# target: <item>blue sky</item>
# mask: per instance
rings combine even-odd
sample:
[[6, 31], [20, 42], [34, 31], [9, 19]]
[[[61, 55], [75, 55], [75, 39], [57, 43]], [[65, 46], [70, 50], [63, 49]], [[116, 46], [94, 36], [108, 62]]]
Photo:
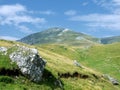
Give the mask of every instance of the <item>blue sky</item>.
[[32, 33], [39, 32], [46, 29], [54, 27], [61, 27], [68, 28], [77, 32], [81, 32], [97, 37], [106, 37], [111, 36], [120, 35], [120, 0], [0, 0], [0, 38], [2, 38], [12, 40], [20, 39], [21, 38]]

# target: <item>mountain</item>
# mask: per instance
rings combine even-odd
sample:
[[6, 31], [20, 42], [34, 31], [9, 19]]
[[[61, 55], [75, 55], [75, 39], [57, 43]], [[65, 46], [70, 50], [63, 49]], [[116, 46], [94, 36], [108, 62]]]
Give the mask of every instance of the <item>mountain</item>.
[[101, 39], [101, 43], [105, 44], [109, 44], [117, 42], [120, 42], [120, 36], [112, 36], [114, 37], [109, 37], [103, 38]]
[[[120, 86], [118, 85], [114, 85], [107, 79], [109, 78], [104, 77], [104, 73], [116, 78], [118, 80], [120, 80], [119, 72], [119, 56], [120, 54], [119, 49], [120, 43], [116, 44], [108, 45], [98, 45], [87, 48], [83, 48], [72, 46], [67, 46], [58, 44], [47, 44], [34, 46], [32, 45], [22, 44], [24, 43], [10, 41], [0, 40], [0, 47], [2, 47], [2, 49], [0, 53], [0, 85], [0, 90], [72, 90], [120, 90]], [[15, 71], [19, 70], [15, 63], [10, 62], [9, 54], [12, 52], [18, 52], [20, 51], [16, 49], [18, 48], [13, 48], [17, 45], [18, 46], [33, 48], [36, 48], [41, 57], [47, 61], [44, 72], [42, 81], [38, 83], [33, 82], [29, 79], [28, 79], [24, 76], [18, 73], [8, 75], [8, 71], [17, 72]], [[4, 52], [3, 47], [7, 48], [8, 49], [7, 53]], [[27, 53], [29, 54], [29, 48]], [[26, 56], [28, 54], [22, 54]], [[3, 77], [1, 74], [5, 74]], [[114, 52], [116, 53], [110, 53], [114, 51]], [[119, 51], [115, 52], [117, 50]], [[37, 64], [34, 62], [33, 62], [33, 63]], [[110, 66], [113, 65], [113, 67]], [[27, 58], [30, 59], [32, 58]], [[13, 65], [10, 64], [12, 63]]]
[[63, 28], [56, 27], [52, 28], [45, 30], [44, 31], [32, 34], [25, 37], [18, 41], [29, 44], [50, 44], [54, 43], [61, 44], [78, 45], [89, 45], [94, 43], [99, 42], [99, 39], [91, 36], [90, 35], [82, 34], [84, 33], [75, 32], [69, 29]]

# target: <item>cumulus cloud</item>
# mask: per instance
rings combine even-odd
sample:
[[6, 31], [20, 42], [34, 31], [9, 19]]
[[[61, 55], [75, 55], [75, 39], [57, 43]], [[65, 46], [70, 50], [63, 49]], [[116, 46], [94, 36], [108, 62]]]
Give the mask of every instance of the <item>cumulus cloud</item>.
[[87, 15], [79, 16], [74, 16], [70, 18], [70, 20], [75, 21], [81, 21], [86, 22], [87, 27], [88, 26], [95, 27], [107, 28], [111, 29], [118, 30], [120, 29], [120, 24], [119, 19], [120, 21], [120, 15], [112, 14], [91, 14]]
[[64, 14], [69, 16], [76, 15], [77, 12], [74, 10], [69, 10], [65, 12], [64, 13]]
[[[31, 32], [30, 28], [29, 30], [27, 26], [26, 27], [25, 25], [23, 29], [23, 25], [21, 27], [21, 23], [22, 25], [23, 23], [26, 24], [32, 24], [33, 25], [38, 24], [42, 24], [46, 22], [45, 18], [34, 17], [28, 14], [29, 12], [26, 7], [20, 4], [17, 4], [13, 5], [4, 5], [0, 6], [0, 25], [12, 25], [16, 26], [20, 29], [22, 29], [24, 30], [19, 30], [21, 31], [25, 33], [26, 33]], [[25, 29], [25, 32], [24, 31]]]
[[[110, 10], [112, 13], [117, 13], [117, 11], [120, 11], [120, 0], [93, 0], [94, 3], [96, 3], [98, 5], [107, 9]], [[119, 13], [119, 12], [118, 12]]]
[[25, 6], [18, 4], [14, 4], [16, 5], [4, 5], [0, 6], [0, 15], [5, 16], [15, 16], [16, 14], [20, 14], [21, 13], [22, 15], [22, 12], [26, 12], [27, 11]]
[[40, 11], [37, 13], [41, 14], [50, 15], [54, 15], [56, 13], [50, 10], [46, 10], [48, 11]]
[[95, 3], [100, 6], [108, 10], [109, 10], [110, 13], [108, 14], [96, 13], [92, 13], [85, 15], [77, 15], [77, 14], [70, 17], [69, 20], [73, 21], [84, 22], [84, 26], [85, 25], [89, 27], [99, 28], [103, 28], [107, 30], [109, 29], [110, 30], [120, 30], [120, 20], [119, 22], [120, 18], [120, 0], [93, 0], [94, 2]]
[[19, 40], [19, 38], [8, 36], [0, 36], [0, 39], [2, 39], [14, 41]]

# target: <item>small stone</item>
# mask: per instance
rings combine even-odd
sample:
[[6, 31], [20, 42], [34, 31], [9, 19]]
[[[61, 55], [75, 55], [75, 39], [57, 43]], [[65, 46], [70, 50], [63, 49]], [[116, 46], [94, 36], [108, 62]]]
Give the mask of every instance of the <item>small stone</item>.
[[78, 62], [75, 60], [74, 61], [74, 65], [78, 67], [82, 68], [82, 65]]
[[113, 85], [119, 85], [118, 79], [117, 81], [115, 78], [114, 78], [110, 76], [105, 74], [104, 76], [103, 74], [103, 77], [108, 79]]

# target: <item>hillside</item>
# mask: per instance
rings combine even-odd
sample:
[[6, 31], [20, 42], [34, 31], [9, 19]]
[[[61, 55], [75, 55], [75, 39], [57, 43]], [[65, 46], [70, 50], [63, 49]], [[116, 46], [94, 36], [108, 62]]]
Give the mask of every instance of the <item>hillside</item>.
[[113, 43], [115, 44], [102, 45], [98, 45], [92, 46], [88, 48], [74, 47], [59, 45], [46, 45], [42, 46], [44, 45], [38, 46], [40, 47], [61, 55], [64, 56], [68, 57], [73, 60], [77, 60], [83, 64], [83, 65], [88, 66], [96, 71], [99, 71], [103, 73], [103, 74], [107, 74], [112, 76], [119, 80], [120, 82], [120, 74], [119, 76], [120, 70], [120, 51], [119, 53], [120, 49], [120, 43]]
[[82, 59], [85, 64], [86, 62], [86, 65], [91, 67], [95, 69], [96, 70], [98, 70], [104, 73], [105, 74], [109, 74], [114, 77], [118, 79], [120, 82], [120, 74], [119, 76], [120, 72], [120, 51], [119, 53], [120, 49], [120, 43], [112, 43], [114, 44], [103, 45], [99, 45], [92, 47], [88, 50], [84, 52], [84, 58]]
[[101, 43], [105, 44], [109, 44], [117, 42], [120, 42], [120, 36], [112, 36], [114, 37], [109, 37], [103, 38], [101, 39]]
[[[16, 77], [6, 76], [0, 76], [0, 90], [32, 90], [30, 89], [39, 90], [59, 90], [63, 89], [59, 86], [60, 85], [56, 86], [54, 81], [58, 78], [58, 74], [59, 72], [61, 83], [62, 81], [62, 87], [66, 90], [71, 90], [69, 89], [78, 90], [115, 90], [119, 90], [119, 87], [117, 86], [111, 85], [113, 84], [103, 77], [102, 78], [102, 73], [95, 71], [85, 66], [87, 65], [81, 61], [78, 63], [81, 63], [82, 67], [82, 68], [79, 67], [73, 64], [75, 59], [77, 60], [82, 56], [79, 56], [79, 53], [84, 50], [81, 48], [77, 49], [77, 53], [76, 51], [76, 47], [56, 45], [52, 45], [34, 46], [30, 46], [25, 44], [9, 41], [0, 40], [0, 46], [3, 46], [9, 48], [14, 45], [17, 44], [24, 46], [22, 45], [29, 47], [33, 47], [37, 48], [41, 56], [45, 59], [46, 59], [47, 63], [46, 67], [44, 72], [45, 72], [44, 76], [47, 76], [47, 77], [44, 77], [45, 78], [42, 82], [38, 83], [31, 82], [31, 81], [23, 76], [20, 75]], [[10, 61], [8, 57], [8, 55], [4, 55], [0, 54], [0, 68], [10, 69], [11, 67], [11, 70], [18, 67], [15, 66], [17, 65], [12, 66], [10, 65]], [[50, 75], [53, 77], [49, 78], [48, 77], [48, 76], [46, 75]], [[14, 49], [12, 49], [12, 50], [16, 50]], [[11, 52], [11, 48], [10, 50]], [[71, 54], [72, 53], [74, 54]]]
[[55, 43], [58, 44], [62, 44], [77, 45], [82, 45], [86, 46], [84, 45], [89, 45], [93, 44], [100, 41], [98, 40], [100, 39], [90, 36], [91, 35], [87, 35], [82, 33], [75, 32], [71, 30], [68, 29], [55, 27], [56, 28], [52, 28], [45, 30], [44, 31], [32, 34], [25, 37], [18, 41], [29, 44], [47, 44], [45, 43], [49, 44], [47, 43], [51, 44]]

